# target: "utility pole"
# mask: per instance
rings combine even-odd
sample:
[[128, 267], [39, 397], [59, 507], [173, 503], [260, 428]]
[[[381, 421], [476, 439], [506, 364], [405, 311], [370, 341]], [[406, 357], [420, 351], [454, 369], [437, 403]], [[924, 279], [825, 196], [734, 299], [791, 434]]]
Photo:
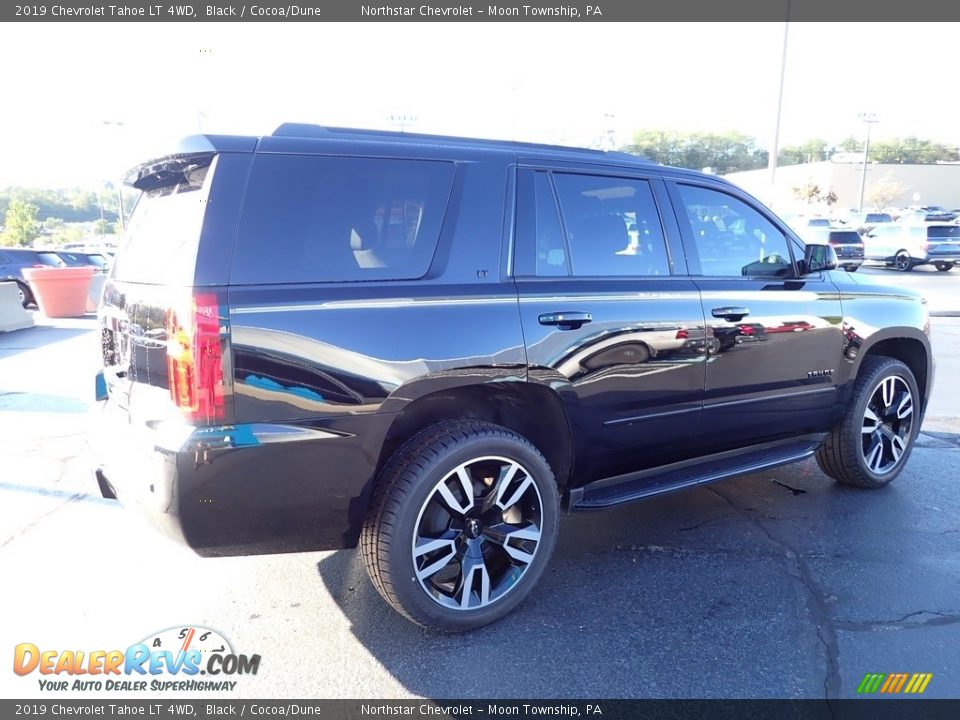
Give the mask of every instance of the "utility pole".
[[877, 114], [872, 112], [862, 112], [858, 114], [858, 118], [866, 124], [866, 138], [864, 151], [863, 162], [859, 195], [858, 212], [862, 212], [865, 190], [865, 185], [870, 142], [871, 125], [879, 121]]
[[[117, 185], [118, 203], [118, 223], [121, 234], [125, 228], [125, 217], [123, 197], [123, 184], [122, 179]], [[125, 127], [125, 123], [122, 121], [103, 120], [103, 126], [116, 129], [121, 130]], [[102, 203], [101, 205], [101, 218], [102, 216]]]
[[768, 158], [768, 166], [770, 191], [769, 204], [773, 205], [775, 190], [775, 180], [779, 149], [779, 141], [785, 78], [789, 30], [790, 0], [787, 0], [787, 19], [784, 25], [784, 33], [783, 37], [780, 76], [773, 143]]

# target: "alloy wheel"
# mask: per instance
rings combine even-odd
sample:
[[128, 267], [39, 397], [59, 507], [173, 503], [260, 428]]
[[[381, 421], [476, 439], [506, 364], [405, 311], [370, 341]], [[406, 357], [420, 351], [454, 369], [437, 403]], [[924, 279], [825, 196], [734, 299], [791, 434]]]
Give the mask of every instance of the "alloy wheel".
[[876, 475], [883, 475], [890, 472], [898, 466], [908, 448], [912, 438], [914, 402], [910, 389], [905, 380], [898, 376], [891, 375], [882, 379], [872, 393], [865, 409], [862, 424], [862, 453], [867, 468]]
[[415, 575], [422, 589], [440, 605], [459, 610], [473, 610], [487, 606], [499, 600], [516, 587], [535, 557], [540, 541], [543, 520], [541, 495], [536, 483], [528, 471], [514, 460], [497, 456], [476, 458], [460, 464], [433, 487], [420, 510], [415, 527], [411, 550]]
[[894, 263], [897, 270], [902, 272], [909, 271], [912, 266], [912, 258], [907, 252], [901, 251], [894, 257]]

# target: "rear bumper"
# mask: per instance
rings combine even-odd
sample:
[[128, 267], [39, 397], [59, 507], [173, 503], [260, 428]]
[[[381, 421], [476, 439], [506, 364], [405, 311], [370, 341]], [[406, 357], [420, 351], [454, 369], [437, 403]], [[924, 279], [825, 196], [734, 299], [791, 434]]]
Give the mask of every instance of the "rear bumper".
[[109, 401], [98, 404], [89, 433], [98, 484], [104, 497], [114, 496], [125, 506], [137, 511], [163, 534], [207, 557], [337, 549], [356, 546], [368, 505], [370, 487], [378, 457], [364, 446], [367, 441], [378, 448], [391, 417], [374, 415], [324, 420], [329, 427], [309, 427], [275, 424], [253, 424], [200, 429], [174, 422], [133, 423]]
[[960, 263], [960, 253], [945, 253], [941, 254], [927, 254], [923, 261], [930, 264], [941, 262]]

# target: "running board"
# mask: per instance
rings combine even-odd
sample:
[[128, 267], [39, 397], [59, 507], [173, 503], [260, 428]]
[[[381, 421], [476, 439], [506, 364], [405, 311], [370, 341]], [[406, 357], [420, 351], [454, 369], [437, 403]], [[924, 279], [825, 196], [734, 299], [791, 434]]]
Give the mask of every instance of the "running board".
[[601, 509], [627, 503], [647, 497], [750, 473], [806, 459], [813, 455], [822, 443], [826, 434], [815, 434], [726, 452], [656, 468], [609, 478], [570, 490], [569, 507], [571, 511]]

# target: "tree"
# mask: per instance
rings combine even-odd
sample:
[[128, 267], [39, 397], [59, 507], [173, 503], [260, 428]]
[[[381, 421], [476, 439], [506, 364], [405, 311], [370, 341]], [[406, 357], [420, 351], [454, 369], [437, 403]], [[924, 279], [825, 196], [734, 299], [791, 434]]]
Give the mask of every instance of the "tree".
[[820, 139], [813, 139], [799, 145], [791, 146], [784, 146], [778, 155], [778, 164], [782, 166], [822, 161], [827, 159], [828, 147], [827, 141]]
[[792, 192], [797, 199], [802, 200], [809, 205], [817, 203], [822, 203], [826, 204], [828, 208], [833, 206], [837, 202], [838, 198], [835, 192], [831, 189], [825, 193], [819, 185], [811, 179], [803, 185], [792, 188]]
[[795, 198], [805, 201], [809, 205], [820, 201], [822, 197], [822, 191], [819, 185], [812, 180], [808, 180], [804, 185], [791, 188]]
[[767, 152], [758, 147], [754, 138], [735, 132], [721, 133], [682, 133], [658, 130], [636, 132], [633, 143], [622, 149], [632, 153], [646, 156], [651, 161], [666, 165], [700, 170], [708, 167], [720, 174], [741, 170], [747, 170], [765, 167], [767, 163]]
[[892, 202], [901, 196], [906, 190], [905, 186], [893, 180], [890, 173], [872, 183], [865, 193], [866, 199], [873, 204], [877, 212], [882, 211]]
[[93, 232], [97, 235], [103, 236], [111, 232], [113, 227], [111, 223], [104, 219], [97, 219], [93, 225]]
[[836, 145], [841, 152], [863, 152], [863, 142], [855, 137], [853, 136], [849, 136]]
[[956, 149], [928, 140], [923, 140], [912, 136], [904, 138], [895, 138], [884, 141], [879, 141], [871, 146], [870, 156], [873, 161], [880, 163], [905, 164], [931, 164], [944, 161], [955, 161], [960, 160], [960, 155]]
[[38, 210], [37, 206], [20, 200], [12, 200], [9, 205], [5, 217], [4, 244], [15, 246], [29, 246], [39, 236], [40, 232], [37, 216]]

